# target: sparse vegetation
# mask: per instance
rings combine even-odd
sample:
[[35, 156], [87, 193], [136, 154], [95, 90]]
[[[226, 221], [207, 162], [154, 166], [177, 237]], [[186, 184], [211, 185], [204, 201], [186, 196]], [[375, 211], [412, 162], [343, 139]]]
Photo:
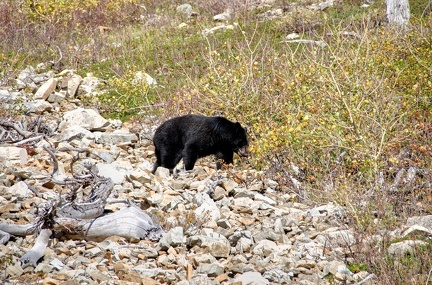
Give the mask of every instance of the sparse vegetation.
[[[176, 5], [173, 1], [130, 0], [88, 1], [30, 0], [22, 1], [0, 0], [0, 84], [13, 84], [12, 78], [26, 66], [61, 59], [64, 68], [73, 68], [84, 75], [87, 71], [105, 80], [104, 94], [86, 103], [96, 106], [108, 116], [126, 119], [155, 113], [164, 118], [190, 112], [211, 115], [220, 114], [249, 125], [253, 167], [266, 170], [272, 178], [290, 186], [288, 175], [296, 176], [305, 188], [300, 197], [314, 201], [335, 201], [350, 210], [352, 226], [365, 235], [392, 228], [414, 215], [432, 212], [431, 168], [432, 164], [432, 21], [429, 4], [411, 0], [412, 14], [410, 31], [404, 35], [383, 25], [385, 18], [385, 1], [378, 1], [365, 10], [358, 1], [339, 2], [324, 11], [312, 11], [305, 8], [313, 1], [300, 1], [296, 7], [285, 1], [275, 1], [275, 7], [291, 11], [283, 17], [265, 21], [261, 15], [266, 9], [251, 9], [238, 1], [195, 1], [191, 3], [198, 16], [189, 18], [176, 12]], [[424, 284], [431, 266], [424, 251], [420, 249], [417, 253], [401, 260], [390, 259], [385, 252], [356, 257], [359, 261], [351, 266], [360, 270], [366, 266], [377, 275], [382, 284]], [[211, 19], [214, 14], [221, 12], [228, 6], [236, 11], [235, 24], [230, 29], [205, 35], [201, 32], [216, 25]], [[295, 31], [305, 38], [324, 41], [325, 47], [284, 43], [286, 35]], [[137, 81], [137, 72], [147, 73], [157, 80], [159, 86], [151, 87], [143, 80]], [[292, 164], [300, 168], [300, 175], [292, 170]], [[393, 272], [405, 272], [397, 276]]]

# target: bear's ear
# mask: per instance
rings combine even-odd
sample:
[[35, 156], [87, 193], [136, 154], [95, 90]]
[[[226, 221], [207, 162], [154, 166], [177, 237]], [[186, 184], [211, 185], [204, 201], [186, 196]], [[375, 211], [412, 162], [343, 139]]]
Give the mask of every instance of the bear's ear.
[[241, 126], [242, 125], [238, 122], [236, 122], [235, 125], [235, 131], [238, 132], [247, 132], [247, 130]]

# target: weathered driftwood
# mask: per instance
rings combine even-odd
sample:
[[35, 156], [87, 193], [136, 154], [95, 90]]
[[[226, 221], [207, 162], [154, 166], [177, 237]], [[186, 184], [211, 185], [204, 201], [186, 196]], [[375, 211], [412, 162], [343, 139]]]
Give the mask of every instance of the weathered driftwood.
[[18, 225], [12, 224], [0, 223], [0, 230], [15, 236], [24, 236], [31, 235], [35, 233], [38, 227], [34, 224]]
[[90, 240], [102, 240], [111, 236], [119, 236], [131, 239], [143, 239], [155, 241], [159, 240], [163, 234], [163, 230], [157, 225], [153, 221], [148, 215], [136, 206], [132, 205], [116, 212], [93, 219], [79, 219], [59, 217], [54, 219], [55, 222], [53, 230], [60, 231], [68, 238], [76, 238]]
[[6, 244], [9, 240], [11, 235], [8, 233], [4, 231], [0, 230], [0, 244]]
[[20, 258], [20, 261], [23, 268], [30, 266], [36, 267], [38, 261], [44, 256], [46, 248], [48, 244], [50, 237], [52, 233], [50, 229], [42, 229], [39, 233], [39, 234], [34, 245], [30, 251], [29, 251]]
[[92, 192], [86, 202], [83, 203], [69, 202], [59, 206], [57, 209], [57, 216], [62, 217], [68, 218], [83, 219], [90, 219], [95, 218], [103, 214], [107, 198], [111, 192], [114, 185], [111, 179], [101, 178], [103, 177], [97, 177], [96, 188], [93, 188]]

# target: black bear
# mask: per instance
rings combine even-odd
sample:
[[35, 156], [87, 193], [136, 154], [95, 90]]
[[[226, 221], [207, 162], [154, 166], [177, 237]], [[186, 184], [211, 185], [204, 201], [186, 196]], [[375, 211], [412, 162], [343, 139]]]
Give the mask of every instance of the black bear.
[[[191, 114], [174, 118], [166, 121], [157, 128], [153, 140], [157, 160], [152, 171], [153, 175], [159, 166], [161, 166], [169, 169], [172, 175], [174, 168], [182, 158], [186, 170], [192, 170], [198, 158], [201, 158], [213, 154], [219, 159], [223, 159], [225, 163], [229, 164], [233, 163], [233, 154], [234, 152], [241, 156], [247, 156], [248, 139], [246, 131], [238, 122], [234, 123], [223, 117], [209, 117]], [[220, 163], [217, 163], [217, 169], [220, 169]]]

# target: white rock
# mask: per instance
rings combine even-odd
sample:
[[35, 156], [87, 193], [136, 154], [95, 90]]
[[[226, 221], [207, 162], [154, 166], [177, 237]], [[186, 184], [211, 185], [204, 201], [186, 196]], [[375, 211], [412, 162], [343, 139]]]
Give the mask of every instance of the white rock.
[[252, 285], [268, 285], [269, 283], [269, 281], [262, 276], [259, 272], [246, 272], [235, 278], [233, 283], [245, 284]]
[[131, 171], [126, 168], [115, 164], [109, 164], [97, 163], [96, 166], [98, 170], [100, 175], [107, 178], [111, 178], [114, 184], [120, 184], [124, 182], [126, 176]]
[[55, 78], [51, 78], [48, 80], [43, 84], [39, 87], [34, 96], [34, 99], [39, 100], [46, 100], [49, 96], [52, 92], [53, 93], [56, 87], [57, 81]]
[[210, 198], [208, 194], [204, 193], [198, 193], [197, 195], [202, 195], [202, 204], [195, 210], [195, 214], [196, 214], [198, 219], [201, 220], [208, 220], [217, 221], [220, 217], [220, 212], [219, 208], [216, 204], [213, 199]]
[[191, 16], [193, 12], [192, 7], [190, 4], [182, 4], [178, 6], [177, 5], [176, 10], [177, 12], [185, 15], [188, 17], [190, 17]]
[[80, 85], [83, 80], [81, 76], [76, 74], [74, 74], [68, 79], [67, 86], [67, 95], [72, 98], [76, 96], [78, 89]]
[[27, 163], [28, 161], [28, 157], [27, 152], [25, 148], [21, 148], [12, 146], [10, 147], [0, 147], [0, 165], [3, 164], [7, 166], [10, 166], [15, 164], [19, 164], [23, 165]]
[[9, 186], [8, 192], [12, 194], [22, 200], [22, 199], [27, 198], [33, 197], [33, 193], [29, 188], [27, 184], [23, 181], [21, 181], [17, 183], [10, 187]]
[[213, 19], [215, 21], [227, 21], [225, 22], [231, 21], [232, 17], [231, 11], [227, 10], [226, 12], [221, 13], [214, 16]]
[[64, 113], [63, 119], [59, 126], [59, 130], [62, 131], [69, 127], [69, 126], [76, 125], [80, 126], [91, 131], [95, 130], [99, 130], [103, 129], [109, 125], [109, 121], [105, 119], [101, 116], [95, 110], [91, 109], [77, 108], [77, 109]]
[[275, 250], [276, 252], [277, 247], [276, 243], [272, 241], [263, 239], [265, 240], [262, 240], [254, 247], [253, 252], [255, 254], [264, 257], [270, 256]]
[[399, 256], [399, 257], [404, 255], [407, 253], [411, 253], [415, 252], [416, 247], [423, 246], [427, 246], [428, 244], [427, 242], [419, 240], [405, 240], [405, 241], [394, 243], [390, 245], [388, 249], [388, 253], [392, 255]]
[[62, 132], [56, 135], [55, 138], [60, 141], [65, 141], [80, 140], [85, 137], [90, 138], [94, 137], [92, 133], [88, 130], [78, 125], [72, 125], [65, 127]]

